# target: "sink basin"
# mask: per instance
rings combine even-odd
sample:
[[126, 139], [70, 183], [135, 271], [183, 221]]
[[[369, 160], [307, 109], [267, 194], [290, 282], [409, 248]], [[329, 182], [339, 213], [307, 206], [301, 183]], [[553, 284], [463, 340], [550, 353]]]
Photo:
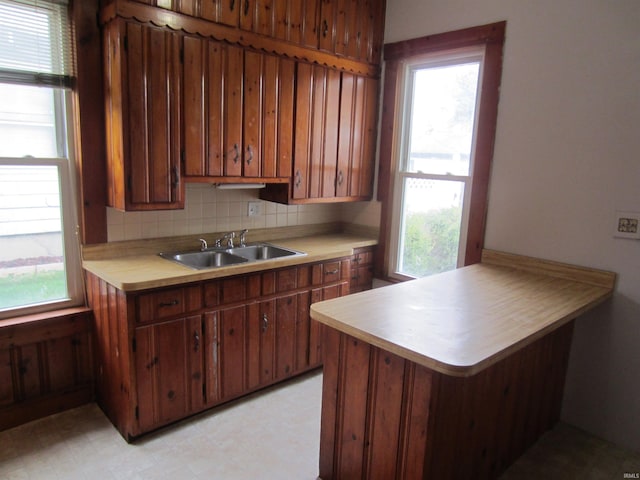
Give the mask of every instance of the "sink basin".
[[208, 268], [226, 266], [248, 262], [247, 258], [232, 254], [226, 251], [211, 250], [206, 251], [179, 253], [161, 253], [160, 256], [179, 263], [186, 266], [196, 269], [204, 269]]
[[304, 255], [304, 253], [282, 247], [264, 243], [249, 245], [241, 247], [236, 247], [228, 249], [225, 251], [246, 258], [251, 261], [258, 260], [265, 260], [297, 255]]
[[259, 243], [240, 247], [228, 248], [227, 249], [217, 248], [201, 251], [165, 253], [159, 253], [161, 257], [178, 263], [185, 266], [196, 269], [203, 269], [227, 266], [249, 262], [281, 258], [285, 257], [306, 255], [305, 253], [282, 247], [266, 243]]

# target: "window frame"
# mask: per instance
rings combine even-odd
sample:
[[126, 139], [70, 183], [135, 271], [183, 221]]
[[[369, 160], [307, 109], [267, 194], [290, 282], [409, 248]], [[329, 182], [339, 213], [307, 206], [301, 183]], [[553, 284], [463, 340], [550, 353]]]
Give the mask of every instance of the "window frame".
[[[75, 137], [77, 114], [74, 86], [73, 63], [70, 70], [62, 73], [31, 72], [13, 71], [9, 69], [0, 69], [0, 83], [29, 86], [50, 89], [53, 97], [56, 132], [55, 139], [59, 157], [0, 157], [0, 165], [35, 166], [57, 166], [60, 197], [61, 231], [62, 235], [64, 263], [68, 297], [0, 310], [0, 325], [5, 319], [51, 311], [83, 305], [85, 296], [81, 261], [77, 203], [79, 199], [76, 188], [76, 162], [75, 153], [77, 146]], [[69, 32], [69, 50], [64, 53], [73, 55], [73, 35]], [[67, 17], [60, 28], [67, 28], [64, 22], [72, 22], [71, 14], [67, 6]]]
[[405, 85], [405, 65], [426, 56], [463, 51], [472, 47], [483, 47], [484, 57], [480, 77], [477, 103], [475, 140], [472, 148], [473, 168], [471, 172], [471, 189], [465, 200], [469, 202], [468, 217], [466, 221], [466, 238], [461, 249], [464, 254], [459, 256], [459, 265], [463, 266], [480, 262], [482, 253], [487, 206], [489, 181], [495, 136], [506, 21], [388, 44], [384, 45], [384, 77], [382, 107], [379, 164], [378, 199], [381, 203], [380, 254], [376, 260], [376, 276], [394, 282], [411, 278], [395, 274], [394, 270], [396, 258], [398, 230], [398, 211], [394, 207], [394, 199], [398, 194], [400, 150], [403, 137], [402, 126], [405, 122], [399, 120], [406, 114], [403, 93]]

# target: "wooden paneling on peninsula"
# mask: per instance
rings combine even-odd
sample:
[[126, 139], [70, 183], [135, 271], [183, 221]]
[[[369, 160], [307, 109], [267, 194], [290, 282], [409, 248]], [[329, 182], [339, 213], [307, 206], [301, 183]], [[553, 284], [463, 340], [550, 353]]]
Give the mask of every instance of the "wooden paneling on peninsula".
[[313, 305], [310, 315], [326, 327], [320, 450], [320, 477], [325, 480], [344, 478], [376, 478], [437, 479], [497, 478], [512, 462], [558, 421], [568, 360], [574, 319], [611, 296], [616, 276], [612, 273], [498, 252], [484, 251], [482, 262], [453, 271]]
[[379, 78], [385, 2], [381, 0], [327, 0], [307, 2], [284, 0], [251, 0], [224, 2], [199, 0], [181, 1], [133, 1], [115, 0], [106, 4], [102, 11], [104, 45], [109, 205], [125, 211], [184, 208], [184, 182], [237, 183], [268, 183], [263, 199], [284, 203], [306, 203], [365, 200], [371, 197], [372, 189]]

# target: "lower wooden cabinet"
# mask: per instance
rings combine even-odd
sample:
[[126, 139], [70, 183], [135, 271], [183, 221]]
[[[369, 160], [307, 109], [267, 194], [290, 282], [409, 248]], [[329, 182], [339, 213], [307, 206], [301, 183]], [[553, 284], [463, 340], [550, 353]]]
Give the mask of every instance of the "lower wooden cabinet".
[[202, 329], [200, 316], [192, 316], [154, 325], [135, 328], [135, 350], [136, 388], [138, 396], [136, 412], [141, 430], [150, 430], [156, 425], [165, 424], [184, 417], [203, 408], [204, 404], [202, 385], [203, 374], [202, 349]]
[[322, 365], [322, 348], [323, 328], [309, 317], [310, 303], [349, 294], [351, 257], [327, 261], [130, 294], [121, 291], [87, 272], [90, 303], [95, 315], [97, 401], [127, 441], [145, 433], [211, 407]]
[[351, 269], [350, 293], [355, 293], [371, 289], [372, 287], [374, 266], [373, 263], [375, 251], [375, 247], [363, 247], [354, 250], [354, 254], [352, 258]]

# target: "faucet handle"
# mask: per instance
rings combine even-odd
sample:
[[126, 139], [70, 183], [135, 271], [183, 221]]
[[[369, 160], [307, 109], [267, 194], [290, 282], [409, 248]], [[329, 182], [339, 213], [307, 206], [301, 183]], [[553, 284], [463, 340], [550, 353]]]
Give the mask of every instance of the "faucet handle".
[[227, 247], [229, 248], [233, 248], [234, 246], [233, 240], [235, 237], [235, 232], [232, 231], [224, 235], [223, 238], [227, 240]]
[[203, 238], [199, 238], [199, 240], [201, 244], [201, 251], [203, 251], [207, 249], [208, 247], [207, 241]]
[[246, 234], [248, 233], [248, 229], [244, 229], [239, 232], [240, 241], [240, 246], [244, 247], [246, 244]]

